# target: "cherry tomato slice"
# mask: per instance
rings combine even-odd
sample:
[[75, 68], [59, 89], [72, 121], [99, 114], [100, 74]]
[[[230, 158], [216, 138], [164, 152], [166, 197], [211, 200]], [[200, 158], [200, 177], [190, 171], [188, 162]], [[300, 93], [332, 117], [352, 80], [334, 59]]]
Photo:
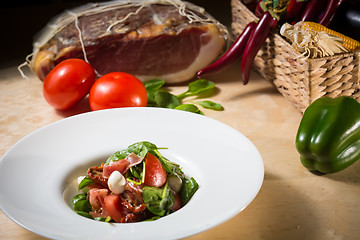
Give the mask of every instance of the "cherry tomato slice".
[[122, 219], [123, 206], [122, 206], [120, 198], [118, 194], [110, 194], [104, 198], [105, 208], [105, 210], [108, 214], [115, 222], [120, 223]]
[[145, 159], [145, 172], [144, 183], [146, 186], [155, 187], [160, 187], [164, 185], [166, 183], [167, 179], [166, 173], [160, 161], [153, 155], [149, 153], [148, 153]]
[[95, 82], [90, 91], [89, 97], [89, 101], [90, 107], [92, 111], [111, 108], [130, 107], [147, 107], [147, 93], [144, 84], [140, 80], [133, 76], [127, 73], [121, 72], [114, 72], [105, 75], [100, 78]]
[[43, 94], [47, 102], [51, 105], [57, 109], [62, 110], [68, 109], [87, 95], [96, 78], [96, 74], [94, 70], [91, 65], [83, 60], [79, 59], [68, 59], [61, 62], [52, 69], [49, 73], [44, 80], [43, 90]]
[[170, 208], [174, 211], [175, 211], [179, 210], [182, 206], [181, 200], [179, 196], [176, 192], [173, 191], [174, 197], [174, 203], [172, 207]]

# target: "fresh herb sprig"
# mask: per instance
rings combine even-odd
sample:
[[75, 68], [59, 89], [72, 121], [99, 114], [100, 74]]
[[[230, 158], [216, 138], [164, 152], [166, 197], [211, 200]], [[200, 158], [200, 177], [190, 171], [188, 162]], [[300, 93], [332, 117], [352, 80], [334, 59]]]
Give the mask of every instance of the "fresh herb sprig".
[[197, 105], [207, 109], [213, 109], [211, 110], [221, 111], [224, 109], [222, 105], [218, 103], [213, 102], [209, 100], [199, 101], [189, 101], [189, 103], [184, 103], [184, 99], [189, 97], [193, 97], [202, 98], [206, 96], [209, 96], [214, 93], [215, 86], [214, 82], [209, 81], [205, 79], [199, 79], [192, 82], [188, 85], [188, 89], [184, 92], [180, 94], [176, 95], [172, 94], [164, 88], [165, 81], [160, 79], [155, 79], [144, 82], [145, 87], [147, 91], [148, 99], [148, 107], [155, 107], [168, 108], [187, 111], [204, 115], [203, 112], [199, 109]]

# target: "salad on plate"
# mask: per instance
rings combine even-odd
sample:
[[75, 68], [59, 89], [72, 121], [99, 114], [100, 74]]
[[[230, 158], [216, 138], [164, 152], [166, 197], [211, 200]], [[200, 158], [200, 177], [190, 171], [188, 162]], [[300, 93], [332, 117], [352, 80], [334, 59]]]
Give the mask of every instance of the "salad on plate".
[[78, 187], [79, 193], [72, 198], [73, 207], [75, 212], [82, 216], [95, 220], [107, 222], [125, 223], [146, 221], [150, 221], [158, 219], [174, 212], [185, 206], [198, 189], [199, 185], [193, 177], [187, 177], [182, 170], [181, 166], [169, 160], [162, 155], [156, 145], [146, 141], [133, 143], [126, 149], [114, 153], [103, 163], [99, 166], [90, 167], [87, 171], [86, 175], [78, 177]]

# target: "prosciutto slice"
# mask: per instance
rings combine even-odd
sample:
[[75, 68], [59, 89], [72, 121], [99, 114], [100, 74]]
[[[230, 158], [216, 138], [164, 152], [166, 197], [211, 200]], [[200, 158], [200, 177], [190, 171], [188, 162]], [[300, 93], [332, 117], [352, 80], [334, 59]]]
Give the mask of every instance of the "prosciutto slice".
[[143, 159], [133, 153], [131, 153], [124, 159], [119, 159], [121, 160], [111, 162], [111, 163], [103, 168], [103, 176], [104, 178], [108, 178], [111, 174], [114, 171], [118, 171], [122, 174], [125, 174], [129, 168], [130, 168], [135, 165], [139, 164], [142, 160]]
[[130, 73], [143, 81], [158, 77], [169, 83], [175, 83], [190, 80], [198, 70], [208, 65], [218, 57], [222, 52], [228, 37], [228, 30], [202, 8], [189, 3], [178, 0], [117, 0], [109, 2], [85, 5], [79, 8], [68, 11], [57, 17], [45, 28], [34, 43], [34, 51], [29, 65], [35, 74], [42, 80], [57, 63], [69, 58], [82, 58], [89, 62], [100, 76], [110, 72], [120, 71]]

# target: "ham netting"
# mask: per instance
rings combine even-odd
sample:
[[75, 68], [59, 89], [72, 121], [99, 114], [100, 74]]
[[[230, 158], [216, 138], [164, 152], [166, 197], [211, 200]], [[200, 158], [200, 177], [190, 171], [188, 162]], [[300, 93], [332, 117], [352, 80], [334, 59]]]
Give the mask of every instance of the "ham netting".
[[[53, 19], [49, 23], [36, 37], [33, 46], [33, 52], [26, 59], [25, 63], [20, 66], [19, 69], [26, 64], [31, 70], [34, 66], [34, 56], [45, 46], [54, 39], [64, 41], [73, 41], [69, 45], [80, 45], [84, 60], [88, 62], [88, 53], [86, 47], [93, 44], [89, 39], [88, 34], [89, 30], [81, 25], [81, 20], [91, 16], [95, 17], [99, 14], [106, 12], [116, 12], [124, 10], [126, 13], [107, 20], [105, 15], [104, 23], [106, 26], [96, 30], [98, 35], [103, 38], [114, 34], [125, 33], [134, 29], [129, 28], [129, 22], [147, 8], [151, 10], [153, 6], [158, 5], [173, 6], [179, 15], [184, 17], [189, 25], [199, 24], [198, 25], [210, 23], [216, 25], [227, 43], [229, 39], [229, 34], [227, 28], [206, 12], [204, 8], [195, 5], [190, 3], [178, 0], [134, 0], [130, 1], [126, 0], [115, 0], [113, 1], [98, 3], [91, 3], [66, 11]], [[73, 23], [77, 33], [72, 40], [56, 38], [61, 32], [66, 30]], [[169, 19], [162, 18], [159, 14], [154, 13], [151, 20], [156, 24], [161, 24]], [[58, 46], [52, 45], [49, 49], [56, 54], [59, 51]], [[179, 27], [178, 31], [183, 30]], [[127, 13], [125, 10], [129, 10]]]

